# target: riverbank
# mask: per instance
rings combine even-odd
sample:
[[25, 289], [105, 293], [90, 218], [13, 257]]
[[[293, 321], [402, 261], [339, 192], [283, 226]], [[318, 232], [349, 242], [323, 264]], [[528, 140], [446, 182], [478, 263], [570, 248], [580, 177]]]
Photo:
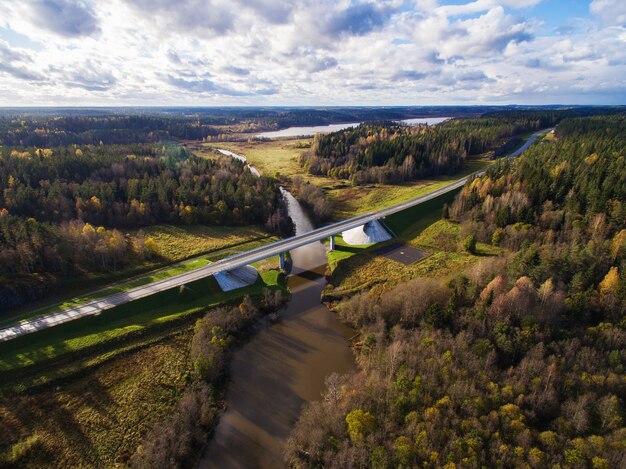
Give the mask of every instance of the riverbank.
[[[147, 435], [155, 425], [160, 426], [161, 433], [171, 430], [166, 423], [180, 413], [177, 409], [191, 391], [206, 383], [213, 387], [202, 396], [205, 415], [211, 415], [200, 430], [208, 433], [220, 410], [225, 383], [224, 376], [231, 348], [247, 339], [262, 316], [280, 305], [286, 296], [277, 290], [249, 300], [239, 300], [227, 306], [210, 309], [203, 321], [208, 331], [220, 340], [197, 336], [201, 332], [196, 319], [207, 313], [207, 309], [158, 331], [154, 330], [124, 343], [123, 347], [111, 350], [101, 349], [98, 354], [91, 353], [82, 361], [83, 367], [53, 381], [7, 392], [6, 388], [0, 398], [0, 465], [7, 464], [13, 467], [53, 467], [58, 468], [91, 467], [133, 466], [145, 455]], [[212, 360], [208, 373], [202, 371], [200, 356], [197, 352], [197, 342], [217, 348], [202, 360]], [[197, 457], [187, 452], [184, 457], [191, 461]], [[143, 442], [141, 455], [132, 457]], [[149, 467], [165, 467], [162, 463]], [[49, 368], [61, 365], [52, 363]]]
[[[291, 251], [292, 269], [288, 281], [291, 297], [286, 309], [280, 313], [280, 322], [262, 330], [234, 354], [231, 370], [231, 379], [226, 396], [228, 408], [222, 417], [200, 465], [201, 468], [274, 468], [283, 466], [283, 453], [289, 433], [304, 404], [318, 399], [325, 386], [325, 378], [332, 373], [346, 373], [356, 368], [349, 340], [355, 331], [340, 323], [335, 315], [319, 300], [325, 283], [326, 251], [322, 243], [316, 242]], [[290, 214], [296, 226], [296, 235], [313, 230], [313, 225], [302, 207], [292, 195], [286, 192]]]
[[296, 177], [300, 177], [306, 182], [313, 184], [322, 189], [333, 207], [331, 220], [339, 221], [350, 217], [407, 201], [433, 191], [449, 183], [490, 165], [493, 161], [485, 157], [477, 157], [468, 160], [464, 170], [454, 175], [434, 177], [398, 184], [369, 184], [361, 186], [352, 186], [349, 181], [313, 175], [306, 172], [298, 162], [298, 156], [310, 146], [311, 139], [296, 139], [292, 140], [282, 140], [235, 142], [221, 142], [217, 144], [200, 144], [189, 148], [201, 155], [210, 157], [213, 148], [225, 149], [243, 157], [263, 174], [279, 178], [285, 187], [289, 188], [292, 180]]

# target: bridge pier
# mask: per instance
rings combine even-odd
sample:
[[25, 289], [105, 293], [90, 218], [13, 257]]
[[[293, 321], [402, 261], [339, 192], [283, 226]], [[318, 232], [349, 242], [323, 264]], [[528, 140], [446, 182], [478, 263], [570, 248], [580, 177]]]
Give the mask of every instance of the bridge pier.
[[284, 271], [286, 270], [286, 265], [285, 254], [284, 252], [280, 252], [279, 255], [279, 268]]
[[330, 235], [329, 239], [330, 241], [330, 251], [335, 250], [335, 240], [334, 235]]

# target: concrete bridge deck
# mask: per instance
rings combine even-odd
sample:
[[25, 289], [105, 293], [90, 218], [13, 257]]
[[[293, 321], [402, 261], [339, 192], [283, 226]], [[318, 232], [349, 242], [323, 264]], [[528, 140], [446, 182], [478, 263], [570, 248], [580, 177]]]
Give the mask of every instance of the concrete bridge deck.
[[[99, 314], [108, 309], [173, 288], [181, 286], [221, 272], [228, 271], [277, 255], [282, 255], [286, 252], [299, 247], [328, 238], [338, 233], [352, 229], [423, 203], [461, 187], [469, 180], [483, 174], [483, 169], [460, 179], [423, 196], [377, 211], [364, 214], [292, 237], [228, 257], [203, 267], [126, 291], [118, 293], [74, 307], [53, 312], [37, 318], [26, 320], [12, 326], [0, 329], [0, 343], [20, 336], [87, 316]], [[529, 147], [539, 135], [549, 129], [544, 129], [532, 135], [524, 145], [508, 157], [516, 157]]]

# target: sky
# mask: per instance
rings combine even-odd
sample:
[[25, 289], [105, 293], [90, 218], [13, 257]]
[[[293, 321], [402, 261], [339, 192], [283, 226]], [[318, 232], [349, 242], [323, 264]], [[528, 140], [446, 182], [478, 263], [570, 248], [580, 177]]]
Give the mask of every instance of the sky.
[[626, 0], [377, 0], [297, 0], [0, 0], [0, 106], [197, 106], [260, 105], [264, 106], [542, 104], [626, 104]]

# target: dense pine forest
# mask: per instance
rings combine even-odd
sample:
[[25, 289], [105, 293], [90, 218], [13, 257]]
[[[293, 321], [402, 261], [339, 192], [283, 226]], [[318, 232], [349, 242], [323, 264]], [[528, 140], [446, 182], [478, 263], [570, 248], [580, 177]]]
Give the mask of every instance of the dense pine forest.
[[[494, 113], [499, 109], [507, 114], [506, 108], [492, 107], [461, 107], [409, 107], [312, 109], [304, 108], [129, 108], [121, 112], [103, 108], [33, 109], [0, 109], [0, 145], [8, 146], [48, 148], [76, 144], [126, 144], [156, 142], [164, 140], [200, 140], [236, 133], [244, 134], [290, 127], [379, 120], [396, 120], [414, 117], [437, 116], [453, 117], [474, 116], [488, 112]], [[575, 112], [584, 112], [585, 107]]]
[[64, 115], [47, 118], [29, 116], [24, 118], [0, 118], [0, 145], [27, 147], [53, 147], [77, 144], [77, 145], [120, 144], [155, 142], [165, 139], [188, 139], [199, 140], [219, 133], [215, 128], [200, 119], [180, 118], [140, 115]]
[[[359, 329], [362, 339], [357, 359], [360, 371], [351, 375], [329, 377], [323, 400], [306, 408], [291, 436], [286, 457], [291, 467], [574, 467], [613, 468], [626, 466], [626, 390], [625, 379], [626, 353], [626, 121], [625, 115], [565, 119], [556, 128], [555, 139], [535, 146], [517, 160], [498, 162], [482, 177], [467, 184], [446, 213], [460, 226], [466, 250], [475, 250], [476, 240], [502, 247], [503, 255], [486, 257], [474, 267], [445, 280], [418, 277], [377, 296], [364, 291], [336, 305], [341, 317]], [[500, 130], [490, 131], [487, 138], [495, 137]], [[468, 139], [461, 146], [467, 151]], [[419, 141], [423, 136], [407, 137]]]
[[124, 143], [153, 142], [162, 139], [188, 139], [199, 140], [228, 129], [245, 132], [279, 129], [295, 126], [324, 125], [342, 122], [356, 122], [378, 119], [399, 119], [429, 116], [473, 116], [506, 108], [491, 106], [448, 106], [443, 107], [357, 107], [316, 109], [312, 108], [276, 107], [261, 108], [257, 107], [220, 107], [129, 108], [118, 110], [107, 108], [30, 108], [0, 109], [0, 145], [14, 145], [47, 147], [72, 144]]
[[356, 108], [334, 109], [280, 108], [244, 108], [130, 108], [123, 113], [112, 112], [106, 109], [71, 109], [50, 111], [45, 109], [19, 110], [0, 110], [0, 145], [30, 147], [53, 147], [76, 144], [124, 144], [154, 142], [165, 140], [201, 140], [232, 132], [246, 133], [285, 128], [293, 126], [324, 125], [339, 122], [353, 122], [376, 119], [401, 119], [415, 116], [442, 115], [476, 115], [481, 111], [488, 111], [495, 108], [455, 107], [449, 108]]
[[[136, 144], [132, 145], [75, 145], [41, 149], [33, 148], [22, 150], [2, 148], [0, 155], [0, 282], [4, 287], [0, 303], [5, 308], [20, 304], [22, 296], [40, 296], [40, 290], [54, 283], [57, 276], [71, 276], [87, 271], [114, 271], [123, 265], [144, 260], [156, 255], [154, 242], [136, 229], [160, 223], [222, 225], [264, 225], [274, 232], [289, 232], [290, 225], [277, 183], [268, 177], [257, 178], [238, 161], [228, 157], [209, 159], [189, 155], [183, 147], [175, 145]], [[135, 234], [131, 235], [120, 230], [135, 230]]]
[[317, 135], [310, 150], [300, 156], [300, 163], [311, 174], [348, 179], [355, 185], [374, 183], [396, 183], [445, 174], [455, 174], [463, 169], [468, 157], [492, 151], [492, 156], [501, 156], [523, 142], [519, 135], [551, 126], [568, 116], [596, 112], [589, 108], [564, 111], [525, 111], [489, 113], [477, 118], [454, 119], [435, 126], [421, 125], [409, 127], [389, 122], [374, 124], [363, 124], [358, 127], [337, 132]]

